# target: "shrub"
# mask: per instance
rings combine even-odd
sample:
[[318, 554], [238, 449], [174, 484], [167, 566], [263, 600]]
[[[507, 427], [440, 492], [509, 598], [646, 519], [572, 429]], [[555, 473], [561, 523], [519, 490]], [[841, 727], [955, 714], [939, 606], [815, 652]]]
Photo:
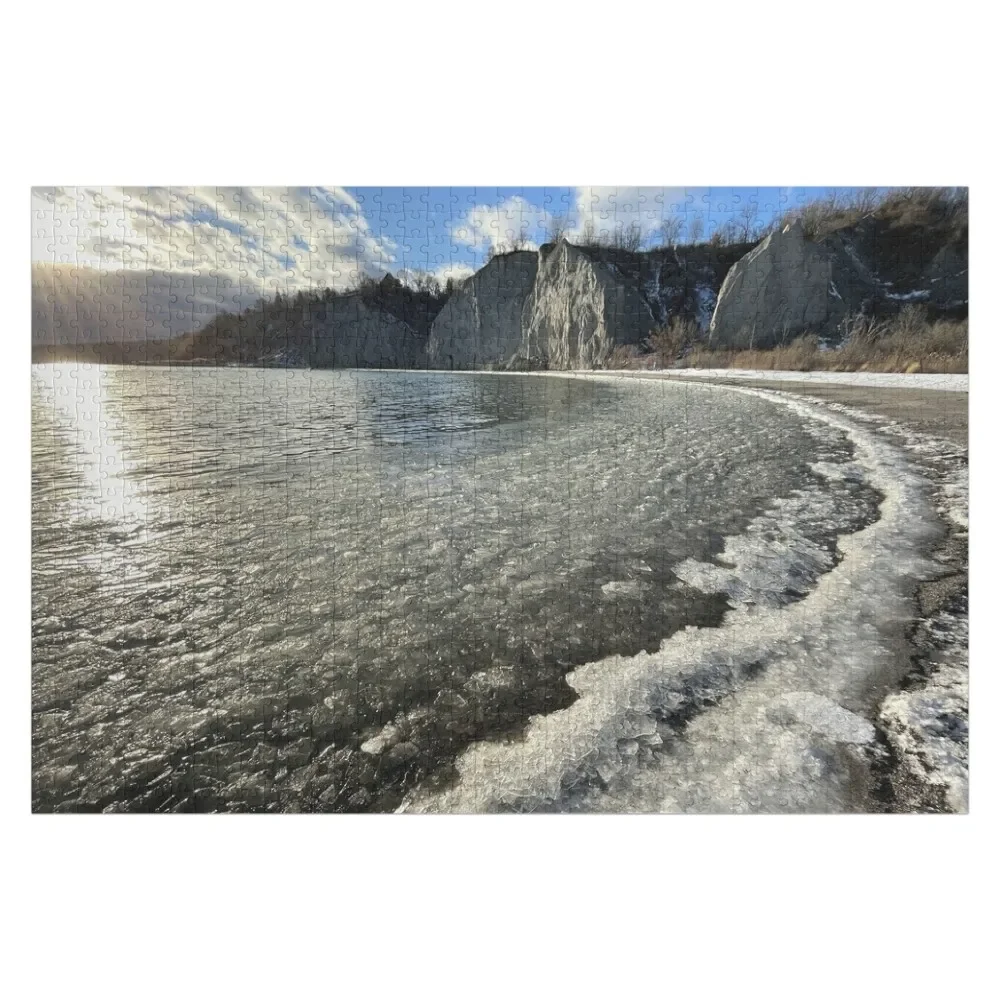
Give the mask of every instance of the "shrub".
[[925, 307], [908, 304], [897, 316], [879, 323], [868, 320], [859, 320], [852, 325], [842, 347], [835, 353], [846, 371], [863, 366], [872, 370], [889, 371], [904, 371], [916, 365], [923, 371], [952, 372], [968, 370], [968, 320], [929, 319]]
[[926, 227], [941, 232], [955, 240], [966, 239], [968, 223], [968, 188], [920, 188], [912, 187], [895, 189], [887, 193], [875, 211], [876, 216], [894, 227]]
[[834, 192], [827, 196], [810, 202], [799, 208], [789, 210], [783, 216], [780, 223], [781, 228], [800, 218], [807, 236], [818, 238], [857, 223], [864, 217], [873, 213], [881, 202], [884, 196], [875, 187], [851, 192]]
[[672, 366], [685, 351], [690, 349], [700, 337], [700, 331], [694, 321], [688, 318], [672, 317], [668, 326], [651, 334], [645, 344], [648, 351], [652, 353], [658, 366], [663, 368]]

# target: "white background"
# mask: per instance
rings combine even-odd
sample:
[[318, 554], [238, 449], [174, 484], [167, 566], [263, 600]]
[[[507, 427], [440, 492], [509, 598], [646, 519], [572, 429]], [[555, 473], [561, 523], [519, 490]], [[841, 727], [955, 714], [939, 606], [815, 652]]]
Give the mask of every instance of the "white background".
[[[988, 961], [995, 936], [997, 661], [994, 651], [996, 531], [994, 522], [996, 315], [997, 194], [995, 36], [976, 3], [741, 3], [485, 4], [216, 4], [20, 4], [7, 10], [2, 57], [5, 312], [2, 402], [8, 466], [3, 491], [3, 786], [5, 960], [0, 982], [13, 997], [122, 997], [421, 996], [979, 997], [995, 986]], [[29, 189], [32, 184], [557, 185], [819, 185], [968, 184], [972, 187], [973, 632], [972, 813], [967, 817], [76, 817], [30, 816]]]

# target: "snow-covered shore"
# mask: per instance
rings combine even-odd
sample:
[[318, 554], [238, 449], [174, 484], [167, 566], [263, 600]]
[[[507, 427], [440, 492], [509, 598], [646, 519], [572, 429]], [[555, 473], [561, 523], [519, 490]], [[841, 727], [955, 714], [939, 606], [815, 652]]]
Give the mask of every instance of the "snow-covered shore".
[[831, 384], [849, 386], [925, 389], [959, 392], [969, 392], [969, 374], [893, 373], [813, 371], [808, 372], [740, 369], [691, 369], [670, 369], [653, 372], [635, 374], [641, 377], [655, 377], [741, 380]]

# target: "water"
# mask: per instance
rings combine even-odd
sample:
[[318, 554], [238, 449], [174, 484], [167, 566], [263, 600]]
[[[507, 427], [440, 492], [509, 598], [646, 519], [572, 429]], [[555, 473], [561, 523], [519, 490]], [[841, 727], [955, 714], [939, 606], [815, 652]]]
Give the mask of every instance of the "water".
[[693, 626], [716, 627], [737, 603], [779, 608], [802, 599], [837, 560], [836, 536], [873, 520], [878, 496], [860, 477], [829, 475], [829, 468], [848, 468], [855, 450], [848, 435], [761, 397], [669, 383], [650, 385], [513, 375], [47, 365], [33, 367], [33, 799], [37, 810], [389, 810], [409, 800], [449, 796], [459, 776], [457, 762], [482, 740], [500, 746], [523, 739], [531, 721], [561, 713], [580, 697], [566, 676], [606, 657], [656, 652], [665, 638]]

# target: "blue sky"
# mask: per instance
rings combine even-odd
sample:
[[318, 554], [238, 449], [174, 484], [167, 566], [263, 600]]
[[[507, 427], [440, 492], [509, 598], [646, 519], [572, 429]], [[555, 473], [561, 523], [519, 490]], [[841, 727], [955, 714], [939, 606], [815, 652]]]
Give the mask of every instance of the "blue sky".
[[[683, 221], [682, 240], [690, 220], [700, 215], [705, 236], [740, 214], [747, 202], [756, 206], [758, 222], [766, 223], [795, 206], [838, 189], [830, 188], [743, 187], [641, 188], [506, 187], [402, 188], [357, 188], [346, 189], [357, 199], [374, 232], [393, 239], [399, 247], [401, 259], [411, 268], [433, 271], [450, 262], [474, 268], [480, 266], [493, 236], [498, 243], [522, 226], [530, 242], [541, 244], [547, 236], [546, 218], [553, 215], [561, 216], [573, 229], [581, 230], [584, 220], [591, 219], [596, 232], [638, 222], [648, 245], [658, 242], [657, 230], [665, 218], [678, 215]], [[479, 226], [467, 226], [470, 215]]]
[[247, 296], [323, 286], [348, 287], [362, 274], [429, 272], [440, 278], [463, 277], [483, 264], [491, 250], [522, 234], [532, 246], [544, 242], [557, 215], [572, 240], [589, 225], [596, 234], [637, 225], [647, 247], [661, 243], [664, 219], [682, 219], [680, 238], [684, 242], [695, 219], [705, 238], [753, 204], [757, 223], [766, 224], [789, 209], [838, 189], [779, 187], [580, 187], [475, 187], [148, 188], [80, 187], [35, 189], [32, 194], [32, 255], [33, 261], [111, 270], [162, 270], [220, 281], [240, 301]]

